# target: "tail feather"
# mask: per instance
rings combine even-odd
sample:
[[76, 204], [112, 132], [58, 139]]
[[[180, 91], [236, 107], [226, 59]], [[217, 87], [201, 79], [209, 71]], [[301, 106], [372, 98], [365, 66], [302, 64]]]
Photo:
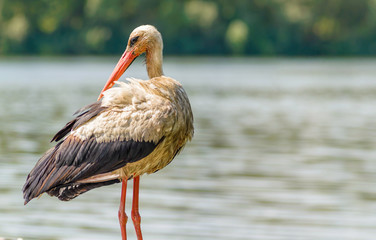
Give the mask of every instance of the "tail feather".
[[119, 183], [121, 181], [118, 179], [114, 179], [107, 181], [103, 182], [91, 183], [72, 183], [64, 185], [61, 185], [57, 187], [53, 188], [47, 192], [50, 196], [54, 196], [59, 198], [57, 199], [64, 201], [68, 201], [78, 196], [83, 193], [95, 188], [110, 185], [115, 183]]

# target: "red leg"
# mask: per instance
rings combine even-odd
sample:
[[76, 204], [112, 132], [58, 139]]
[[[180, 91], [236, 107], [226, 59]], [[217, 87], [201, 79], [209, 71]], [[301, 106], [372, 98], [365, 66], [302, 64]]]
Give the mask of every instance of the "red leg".
[[128, 218], [125, 212], [126, 193], [127, 187], [127, 179], [123, 179], [122, 181], [122, 185], [121, 198], [120, 205], [118, 213], [119, 221], [121, 230], [122, 240], [126, 240], [127, 239], [126, 232], [126, 225]]
[[131, 215], [134, 225], [137, 237], [138, 240], [142, 240], [143, 239], [142, 237], [141, 226], [140, 228], [141, 218], [139, 212], [139, 183], [140, 177], [138, 176], [136, 177], [134, 177], [133, 194], [133, 198]]

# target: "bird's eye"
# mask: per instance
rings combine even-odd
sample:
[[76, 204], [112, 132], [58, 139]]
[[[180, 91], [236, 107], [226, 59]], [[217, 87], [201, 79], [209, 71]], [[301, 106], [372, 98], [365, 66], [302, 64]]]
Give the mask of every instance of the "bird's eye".
[[134, 37], [131, 39], [129, 44], [131, 48], [135, 43], [136, 43], [139, 37], [140, 36], [135, 36], [137, 37]]

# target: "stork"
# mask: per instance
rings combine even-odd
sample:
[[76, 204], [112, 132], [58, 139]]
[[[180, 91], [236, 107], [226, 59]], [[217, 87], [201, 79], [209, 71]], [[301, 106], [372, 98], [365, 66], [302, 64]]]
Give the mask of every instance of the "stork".
[[[74, 119], [69, 122], [51, 139], [58, 143], [46, 152], [39, 160], [28, 175], [23, 189], [25, 204], [44, 193], [54, 196], [63, 201], [68, 201], [94, 188], [122, 182], [120, 206], [118, 213], [122, 239], [126, 239], [126, 225], [128, 217], [125, 212], [125, 204], [127, 185], [127, 181], [133, 177], [133, 198], [131, 215], [138, 240], [142, 239], [139, 210], [139, 179], [141, 175], [153, 173], [163, 168], [172, 161], [194, 134], [192, 110], [186, 92], [178, 81], [163, 75], [162, 64], [162, 54], [163, 44], [161, 35], [156, 28], [150, 25], [143, 25], [133, 30], [130, 35], [126, 49], [117, 64], [100, 94], [97, 101], [78, 110]], [[134, 60], [143, 53], [145, 53], [147, 73], [150, 79], [145, 81], [131, 78], [124, 82], [117, 81]], [[116, 83], [120, 86], [111, 88]]]

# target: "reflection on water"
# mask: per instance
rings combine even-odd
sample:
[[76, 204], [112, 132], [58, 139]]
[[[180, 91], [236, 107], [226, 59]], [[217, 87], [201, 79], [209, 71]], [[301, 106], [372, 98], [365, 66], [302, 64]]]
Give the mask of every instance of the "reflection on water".
[[[165, 73], [181, 81], [189, 94], [195, 116], [196, 137], [172, 164], [156, 174], [142, 177], [140, 198], [143, 231], [145, 239], [290, 239], [332, 239], [355, 240], [374, 239], [376, 235], [376, 129], [376, 60], [242, 59], [166, 59]], [[105, 58], [41, 59], [0, 59], [0, 237], [32, 239], [119, 239], [120, 233], [117, 220], [117, 211], [120, 193], [120, 184], [91, 191], [70, 202], [61, 202], [46, 195], [23, 206], [21, 189], [27, 174], [41, 154], [52, 145], [48, 141], [71, 117], [78, 108], [95, 100], [117, 59]], [[141, 63], [136, 61], [126, 75], [146, 79], [146, 73]], [[135, 239], [132, 224], [128, 224], [130, 239]]]

